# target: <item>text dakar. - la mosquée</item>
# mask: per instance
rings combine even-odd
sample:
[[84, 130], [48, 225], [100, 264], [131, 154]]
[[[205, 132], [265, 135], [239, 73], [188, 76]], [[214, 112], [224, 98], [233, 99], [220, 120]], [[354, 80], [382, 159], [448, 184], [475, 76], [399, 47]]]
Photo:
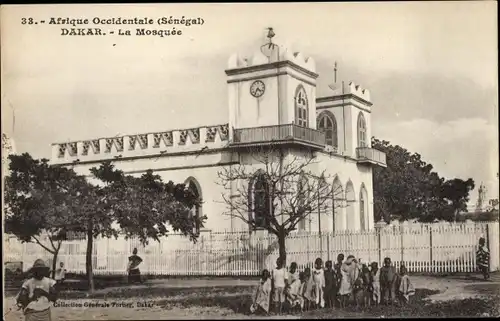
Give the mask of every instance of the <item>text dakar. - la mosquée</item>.
[[[106, 31], [101, 28], [91, 27], [82, 28], [76, 26], [85, 26], [90, 24], [97, 25], [122, 26], [127, 27], [135, 25], [154, 25], [155, 20], [150, 18], [133, 18], [129, 19], [125, 18], [102, 18], [96, 17], [92, 19], [59, 18], [50, 18], [49, 24], [56, 25], [67, 25], [74, 28], [61, 28], [61, 36], [104, 36], [108, 34], [113, 34], [121, 36], [129, 36], [133, 35], [140, 36], [157, 36], [161, 37], [170, 36], [177, 36], [182, 35], [182, 30], [178, 29], [174, 27], [169, 29], [135, 28], [135, 32], [129, 29], [119, 29], [116, 31]], [[158, 25], [178, 25], [188, 27], [195, 25], [203, 25], [205, 21], [201, 18], [187, 18], [184, 16], [177, 18], [171, 17], [161, 17], [155, 21]]]

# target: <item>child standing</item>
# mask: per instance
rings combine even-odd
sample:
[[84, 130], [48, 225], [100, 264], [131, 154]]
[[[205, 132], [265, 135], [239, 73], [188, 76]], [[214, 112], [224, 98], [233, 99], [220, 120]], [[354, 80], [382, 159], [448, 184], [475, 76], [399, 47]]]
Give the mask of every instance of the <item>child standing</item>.
[[340, 253], [337, 257], [337, 261], [334, 266], [335, 273], [336, 277], [336, 285], [335, 302], [339, 307], [340, 305], [340, 294], [339, 296], [340, 287], [342, 279], [342, 274], [341, 269], [344, 259], [344, 254]]
[[313, 270], [313, 278], [315, 294], [315, 306], [318, 308], [324, 308], [324, 297], [325, 279], [323, 267], [323, 263], [321, 258], [317, 258], [315, 261], [315, 267]]
[[378, 263], [376, 262], [372, 262], [371, 264], [370, 279], [372, 294], [372, 300], [376, 305], [380, 304], [381, 297], [380, 294], [380, 270], [378, 267]]
[[303, 286], [303, 282], [305, 281], [304, 274], [304, 273], [300, 272], [299, 277], [292, 280], [290, 285], [286, 294], [287, 301], [289, 304], [292, 310], [297, 309], [301, 310], [302, 312], [304, 300], [303, 299], [301, 290]]
[[333, 308], [335, 304], [335, 299], [337, 290], [336, 281], [336, 277], [335, 270], [333, 270], [332, 261], [328, 260], [325, 264], [326, 269], [325, 269], [324, 273], [325, 283], [325, 291], [324, 295], [325, 299], [325, 303], [328, 308]]
[[288, 276], [288, 281], [291, 285], [295, 280], [299, 280], [299, 273], [297, 269], [297, 264], [296, 262], [292, 262], [290, 265]]
[[23, 309], [26, 321], [51, 321], [51, 302], [55, 302], [57, 298], [57, 292], [55, 288], [56, 282], [52, 279], [46, 277], [50, 269], [45, 264], [43, 260], [37, 259], [30, 271], [32, 276], [32, 277], [23, 283], [21, 290], [16, 299], [18, 306]]
[[364, 307], [368, 307], [372, 305], [371, 304], [373, 296], [373, 281], [371, 275], [371, 273], [367, 265], [363, 263], [362, 267], [363, 289], [363, 299]]
[[262, 272], [261, 278], [258, 285], [250, 311], [252, 313], [256, 313], [263, 312], [267, 314], [269, 311], [269, 307], [271, 291], [271, 282], [269, 272], [266, 268]]
[[304, 272], [304, 281], [303, 288], [304, 306], [306, 311], [310, 309], [311, 307], [315, 302], [316, 301], [315, 296], [314, 282], [311, 273], [311, 268], [307, 267]]
[[287, 273], [280, 258], [278, 258], [276, 262], [277, 266], [272, 272], [273, 294], [274, 308], [280, 315], [282, 312], [282, 306], [285, 300], [285, 295], [284, 291], [287, 284]]
[[64, 282], [65, 278], [66, 269], [64, 267], [64, 263], [62, 262], [60, 262], [60, 267], [57, 269], [56, 269], [54, 278], [56, 282], [59, 286]]
[[380, 270], [380, 283], [382, 295], [382, 299], [385, 304], [390, 304], [394, 302], [395, 298], [395, 290], [397, 279], [397, 274], [396, 270], [394, 266], [392, 266], [391, 260], [388, 256], [384, 260], [384, 266]]
[[487, 280], [489, 277], [489, 251], [487, 247], [486, 246], [485, 240], [482, 236], [479, 240], [479, 247], [476, 253], [476, 262], [479, 270], [482, 274], [484, 279]]
[[351, 265], [350, 272], [350, 278], [352, 286], [352, 295], [357, 307], [360, 307], [363, 300], [364, 287], [364, 284], [362, 276], [362, 267], [358, 260], [354, 258]]
[[410, 300], [410, 297], [414, 295], [415, 294], [415, 290], [413, 286], [407, 273], [407, 269], [404, 265], [400, 265], [400, 277], [401, 277], [400, 281], [399, 292], [402, 303], [408, 304]]

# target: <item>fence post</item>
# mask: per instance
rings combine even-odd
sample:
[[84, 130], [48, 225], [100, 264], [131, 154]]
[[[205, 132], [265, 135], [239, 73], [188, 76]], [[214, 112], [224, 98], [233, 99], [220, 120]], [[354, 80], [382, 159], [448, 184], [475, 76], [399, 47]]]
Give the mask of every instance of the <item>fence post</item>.
[[381, 238], [382, 231], [384, 227], [387, 224], [382, 220], [375, 224], [375, 228], [377, 237], [378, 247], [378, 260], [379, 266], [382, 266], [382, 236]]
[[491, 272], [497, 271], [500, 267], [500, 255], [499, 250], [500, 252], [499, 235], [499, 222], [491, 222], [486, 224], [486, 239], [490, 254], [490, 264], [489, 268]]
[[430, 248], [430, 271], [428, 272], [433, 272], [433, 265], [434, 267], [433, 258], [433, 239], [432, 234], [433, 228], [432, 230], [432, 225], [428, 225], [429, 232]]
[[401, 257], [400, 264], [404, 264], [404, 237], [403, 235], [404, 229], [403, 225], [400, 225], [399, 232], [400, 230], [400, 247]]

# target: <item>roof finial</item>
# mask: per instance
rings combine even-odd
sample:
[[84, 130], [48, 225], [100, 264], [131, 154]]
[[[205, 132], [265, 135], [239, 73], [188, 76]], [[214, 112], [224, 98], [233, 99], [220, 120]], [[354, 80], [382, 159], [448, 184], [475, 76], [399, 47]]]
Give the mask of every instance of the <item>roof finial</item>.
[[272, 42], [272, 38], [276, 35], [275, 34], [272, 27], [269, 27], [267, 28], [268, 32], [266, 37], [269, 39], [268, 43], [267, 43], [262, 46], [261, 47], [261, 52], [267, 57], [268, 57], [269, 62], [271, 61], [271, 57], [273, 53], [273, 49], [277, 46]]
[[274, 45], [272, 42], [272, 38], [276, 35], [275, 34], [272, 27], [270, 27], [266, 29], [268, 29], [267, 39], [268, 37], [269, 41], [269, 44], [268, 42], [269, 48], [270, 49], [274, 47]]
[[337, 63], [335, 60], [334, 69], [334, 82], [336, 85], [337, 81]]
[[329, 87], [332, 91], [336, 91], [337, 89], [337, 63], [335, 60], [334, 67], [334, 82], [335, 83], [328, 85]]

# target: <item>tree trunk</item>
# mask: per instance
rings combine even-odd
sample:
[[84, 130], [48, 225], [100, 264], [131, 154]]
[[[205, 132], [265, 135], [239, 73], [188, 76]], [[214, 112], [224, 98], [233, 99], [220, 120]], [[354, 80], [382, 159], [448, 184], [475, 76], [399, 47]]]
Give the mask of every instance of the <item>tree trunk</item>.
[[51, 278], [54, 279], [55, 279], [55, 273], [57, 266], [57, 260], [58, 254], [60, 250], [62, 242], [63, 241], [58, 240], [57, 243], [57, 248], [54, 249], [53, 256], [52, 269]]
[[52, 268], [51, 277], [53, 279], [55, 279], [55, 273], [57, 266], [57, 260], [59, 249], [56, 249], [53, 254]]
[[286, 266], [286, 247], [285, 243], [286, 241], [286, 237], [284, 233], [280, 233], [278, 236], [279, 254], [279, 258], [280, 258], [283, 265], [284, 266]]
[[94, 293], [94, 284], [92, 266], [93, 243], [93, 225], [91, 221], [90, 221], [88, 225], [87, 236], [87, 241], [86, 262], [86, 270], [88, 285], [88, 289], [90, 293]]

